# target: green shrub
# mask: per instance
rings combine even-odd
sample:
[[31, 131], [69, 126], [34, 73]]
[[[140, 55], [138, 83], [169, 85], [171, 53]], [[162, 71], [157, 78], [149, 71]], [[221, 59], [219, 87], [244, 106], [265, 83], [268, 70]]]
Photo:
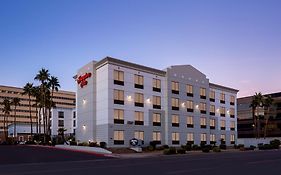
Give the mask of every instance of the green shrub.
[[87, 145], [90, 147], [98, 147], [98, 146], [97, 142], [91, 142]]
[[176, 148], [172, 147], [168, 148], [170, 149], [164, 149], [163, 154], [167, 155], [176, 154], [177, 152]]
[[220, 144], [220, 149], [226, 150], [226, 145], [224, 144]]
[[168, 149], [170, 147], [167, 145], [163, 145], [163, 146], [164, 149]]
[[78, 143], [78, 146], [89, 146], [89, 143], [85, 142], [81, 142], [83, 143]]
[[221, 152], [221, 149], [219, 147], [215, 147], [211, 150], [213, 150], [213, 152]]
[[238, 149], [243, 148], [244, 148], [244, 144], [238, 144], [237, 147]]
[[177, 149], [177, 153], [180, 154], [186, 154], [186, 150], [182, 148], [178, 148], [180, 149]]
[[99, 144], [101, 148], [106, 148], [107, 147], [107, 143], [105, 142], [100, 142], [100, 144]]
[[151, 145], [147, 147], [147, 150], [150, 151], [154, 151], [155, 150], [153, 146], [152, 147]]
[[158, 151], [166, 149], [162, 146], [159, 146], [155, 148], [155, 150], [159, 150]]
[[201, 148], [197, 145], [193, 145], [192, 148], [192, 150], [200, 150]]
[[70, 141], [70, 143], [69, 141], [70, 145], [77, 146], [77, 142], [75, 141]]
[[151, 147], [152, 145], [154, 151], [156, 148], [157, 143], [155, 141], [151, 141], [150, 144]]
[[209, 151], [211, 150], [207, 147], [203, 147], [202, 150], [202, 152], [207, 153], [211, 152]]
[[33, 141], [26, 141], [25, 144], [30, 145], [34, 145], [36, 143]]
[[252, 150], [256, 149], [256, 146], [250, 145], [249, 149], [250, 147], [250, 150]]
[[187, 151], [191, 151], [192, 149], [192, 145], [188, 143], [185, 145], [185, 150]]
[[271, 145], [273, 149], [279, 149], [280, 143], [281, 145], [280, 140], [276, 139], [270, 141], [270, 145]]

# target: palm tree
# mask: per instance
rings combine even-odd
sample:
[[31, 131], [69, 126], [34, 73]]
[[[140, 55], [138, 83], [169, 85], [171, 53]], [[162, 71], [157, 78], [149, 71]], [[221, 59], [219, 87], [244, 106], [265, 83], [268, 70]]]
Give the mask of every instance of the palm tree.
[[254, 129], [256, 138], [259, 138], [260, 132], [259, 133], [260, 128], [260, 124], [259, 120], [260, 116], [260, 108], [263, 107], [264, 101], [264, 99], [261, 93], [260, 92], [258, 93], [254, 93], [256, 94], [252, 97], [252, 101], [250, 105], [250, 106], [252, 109], [252, 114], [254, 122]]
[[31, 98], [33, 90], [33, 85], [32, 83], [28, 83], [24, 86], [23, 91], [22, 95], [23, 94], [24, 95], [28, 95], [29, 100], [29, 104], [30, 120], [30, 124], [31, 130], [30, 135], [31, 133], [31, 138], [32, 140], [33, 131], [32, 120], [31, 105]]
[[49, 86], [51, 89], [51, 93], [49, 105], [49, 112], [48, 127], [48, 132], [50, 135], [50, 124], [51, 112], [51, 108], [54, 107], [55, 107], [55, 105], [53, 101], [54, 91], [56, 91], [57, 93], [59, 86], [60, 88], [60, 85], [57, 77], [51, 76], [49, 80]]
[[32, 92], [32, 96], [35, 97], [35, 104], [34, 102], [33, 107], [37, 108], [36, 109], [36, 132], [38, 135], [38, 129], [39, 121], [41, 120], [37, 119], [41, 116], [38, 115], [38, 108], [40, 101], [40, 88], [38, 86], [34, 86], [36, 87], [33, 87]]
[[2, 112], [4, 113], [4, 124], [3, 122], [4, 128], [4, 134], [6, 142], [8, 139], [7, 130], [6, 123], [7, 125], [6, 120], [7, 117], [7, 120], [11, 111], [11, 107], [10, 106], [11, 102], [7, 99], [4, 99], [3, 104], [4, 108], [3, 106]]
[[46, 97], [48, 90], [48, 82], [50, 75], [49, 70], [42, 68], [35, 77], [34, 80], [37, 80], [41, 82], [40, 88], [41, 102], [43, 114], [43, 118], [44, 134], [44, 142], [46, 142], [46, 123], [47, 119], [46, 114]]
[[17, 119], [16, 121], [17, 117], [16, 114], [17, 106], [21, 105], [20, 104], [20, 99], [16, 97], [14, 98], [13, 98], [11, 103], [14, 107], [14, 138], [15, 138], [17, 134], [16, 133], [16, 123]]
[[265, 115], [265, 118], [266, 122], [265, 120], [264, 135], [264, 139], [266, 136], [267, 132], [267, 128], [270, 115], [269, 116], [270, 110], [271, 105], [272, 107], [274, 100], [270, 97], [272, 96], [267, 96], [264, 101], [264, 107], [265, 107], [267, 111]]

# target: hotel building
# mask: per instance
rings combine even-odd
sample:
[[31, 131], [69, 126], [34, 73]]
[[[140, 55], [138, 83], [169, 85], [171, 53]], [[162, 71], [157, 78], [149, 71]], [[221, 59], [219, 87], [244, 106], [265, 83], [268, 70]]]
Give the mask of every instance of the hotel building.
[[171, 66], [164, 70], [160, 70], [128, 62], [113, 58], [107, 57], [99, 61], [93, 61], [84, 66], [80, 69], [75, 77], [77, 81], [77, 126], [76, 139], [80, 141], [89, 141], [106, 142], [109, 147], [129, 147], [129, 141], [133, 138], [142, 139], [147, 146], [152, 140], [162, 145], [179, 146], [188, 142], [194, 144], [204, 143], [209, 144], [215, 143], [220, 144], [222, 138], [227, 145], [231, 145], [235, 144], [237, 137], [237, 126], [236, 98], [238, 90], [214, 84], [209, 82], [205, 75], [190, 65], [181, 65]]
[[[22, 88], [7, 86], [2, 86], [1, 84], [0, 89], [0, 139], [4, 140], [4, 133], [3, 135], [4, 127], [4, 115], [3, 110], [2, 112], [3, 107], [2, 103], [5, 98], [11, 100], [16, 97], [20, 99], [20, 104], [21, 105], [17, 106], [16, 113], [17, 133], [13, 134], [14, 114], [14, 107], [15, 106], [11, 105], [11, 111], [9, 117], [5, 120], [7, 120], [6, 127], [9, 126], [8, 132], [10, 137], [15, 135], [20, 140], [26, 140], [30, 134], [30, 120], [29, 101], [29, 97], [26, 95], [22, 95], [23, 90]], [[53, 99], [57, 107], [51, 109], [51, 129], [52, 135], [57, 135], [58, 128], [62, 127], [67, 129], [66, 134], [75, 133], [76, 125], [75, 102], [76, 101], [74, 92], [63, 91], [54, 92], [54, 97]], [[37, 120], [36, 115], [37, 112], [35, 107], [31, 106], [31, 113], [33, 125], [33, 133], [36, 133], [36, 124]], [[35, 104], [35, 98], [31, 96], [31, 105]], [[41, 134], [43, 131], [41, 129]]]

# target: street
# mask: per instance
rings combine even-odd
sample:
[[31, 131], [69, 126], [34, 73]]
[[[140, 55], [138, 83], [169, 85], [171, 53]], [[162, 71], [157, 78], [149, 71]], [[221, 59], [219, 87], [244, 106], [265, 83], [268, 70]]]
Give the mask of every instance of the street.
[[[35, 155], [30, 153], [29, 161], [22, 161], [25, 159], [19, 157], [14, 153], [12, 159], [15, 161], [3, 162], [3, 150], [2, 152], [3, 147], [0, 147], [1, 158], [0, 161], [0, 175], [34, 175], [38, 174], [43, 175], [51, 175], [59, 174], [74, 175], [81, 174], [85, 175], [102, 174], [122, 174], [127, 175], [146, 174], [160, 174], [169, 175], [178, 174], [182, 175], [187, 174], [195, 175], [208, 174], [218, 175], [219, 174], [236, 174], [261, 175], [274, 173], [275, 174], [280, 174], [281, 170], [281, 150], [263, 151], [233, 152], [215, 153], [193, 154], [189, 153], [185, 155], [181, 155], [161, 156], [145, 158], [133, 158], [127, 159], [109, 158], [92, 155], [88, 155], [84, 153], [70, 152], [58, 150], [59, 154], [58, 153], [59, 158], [54, 157], [56, 150], [51, 151], [47, 149], [47, 151], [40, 150], [41, 157], [45, 157], [43, 161], [39, 162], [34, 159]], [[28, 147], [25, 151], [29, 151]], [[47, 156], [51, 154], [54, 156]], [[5, 154], [9, 154], [7, 151]]]

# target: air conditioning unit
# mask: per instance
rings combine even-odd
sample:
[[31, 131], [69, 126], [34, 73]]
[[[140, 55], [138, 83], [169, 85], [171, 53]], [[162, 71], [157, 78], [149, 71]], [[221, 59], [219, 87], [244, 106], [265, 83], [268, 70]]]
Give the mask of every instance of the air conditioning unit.
[[126, 121], [128, 122], [126, 123], [131, 125], [135, 123], [132, 121]]

